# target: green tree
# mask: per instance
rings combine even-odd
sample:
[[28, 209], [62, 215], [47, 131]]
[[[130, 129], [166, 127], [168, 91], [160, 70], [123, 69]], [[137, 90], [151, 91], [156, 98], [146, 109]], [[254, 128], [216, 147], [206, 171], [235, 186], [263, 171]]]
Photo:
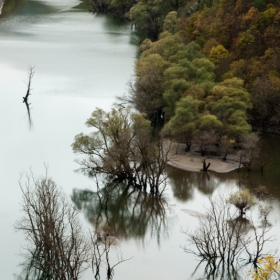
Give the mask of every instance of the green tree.
[[224, 129], [224, 134], [234, 139], [238, 139], [241, 135], [246, 133], [250, 131], [251, 127], [248, 122], [247, 110], [252, 108], [251, 99], [250, 95], [243, 86], [243, 81], [237, 78], [233, 78], [224, 81], [218, 84], [211, 90], [210, 95], [206, 98], [207, 107], [212, 114], [216, 115], [219, 120], [223, 123]]
[[221, 61], [223, 59], [227, 58], [229, 55], [228, 51], [221, 45], [217, 45], [216, 47], [212, 47], [212, 48], [209, 55], [209, 59], [215, 63], [217, 63]]
[[266, 0], [255, 0], [254, 3], [254, 7], [258, 9], [260, 11], [261, 11], [265, 10], [266, 4]]
[[131, 8], [129, 14], [132, 21], [135, 25], [138, 31], [143, 34], [147, 36], [147, 35], [151, 35], [157, 38], [159, 34], [163, 31], [166, 17], [170, 12], [180, 12], [190, 0], [138, 0], [136, 5]]
[[197, 132], [197, 121], [199, 114], [198, 109], [199, 105], [199, 101], [194, 99], [190, 96], [188, 96], [183, 98], [178, 102], [176, 107], [175, 114], [165, 126], [163, 130], [170, 130], [170, 133], [174, 139], [178, 142], [182, 142], [186, 144], [186, 151], [189, 151], [191, 146], [192, 141]]
[[[196, 44], [190, 43], [185, 49], [180, 52], [184, 58], [180, 59], [177, 64], [174, 64], [165, 70], [164, 75], [164, 85], [163, 83], [164, 91], [163, 96], [165, 101], [165, 105], [164, 109], [166, 116], [165, 114], [166, 121], [174, 115], [176, 106], [176, 102], [180, 100], [180, 98], [187, 95], [189, 88], [193, 85], [197, 85], [196, 89], [202, 88], [205, 93], [210, 91], [210, 90], [214, 85], [214, 64], [204, 57], [199, 50], [199, 48]], [[181, 54], [177, 53], [172, 59], [176, 58]], [[194, 91], [195, 87], [193, 87], [192, 92]]]
[[124, 16], [126, 12], [128, 12], [130, 8], [131, 8], [135, 1], [133, 0], [111, 0], [111, 6], [115, 8], [116, 8], [120, 15], [121, 16], [123, 17]]
[[74, 143], [72, 145], [73, 151], [82, 154], [87, 155], [86, 159], [78, 161], [82, 166], [97, 173], [110, 174], [114, 176], [121, 181], [125, 180], [134, 187], [138, 187], [146, 189], [148, 185], [152, 194], [160, 194], [160, 185], [165, 182], [163, 174], [165, 166], [170, 158], [168, 149], [163, 153], [161, 141], [152, 139], [150, 121], [146, 120], [144, 114], [133, 114], [131, 108], [113, 108], [107, 113], [101, 109], [97, 108], [86, 122], [87, 126], [95, 129], [95, 131], [89, 135], [80, 134], [76, 135]]
[[140, 32], [146, 35], [151, 35], [157, 37], [158, 35], [162, 30], [164, 19], [166, 14], [163, 14], [162, 7], [162, 1], [150, 0], [139, 0], [136, 5], [135, 5], [130, 9], [129, 14], [130, 18], [137, 29]]
[[163, 30], [166, 31], [167, 31], [172, 34], [176, 34], [175, 33], [177, 30], [177, 21], [178, 23], [177, 12], [175, 11], [173, 11], [168, 13], [164, 20]]
[[148, 118], [154, 123], [162, 118], [163, 100], [163, 90], [162, 86], [163, 82], [163, 72], [169, 67], [169, 63], [164, 60], [161, 55], [155, 54], [152, 54], [145, 56], [136, 63], [136, 70], [137, 80], [133, 88], [132, 95], [132, 101], [136, 108], [141, 112], [147, 114]]
[[233, 139], [231, 139], [226, 135], [224, 135], [220, 138], [219, 143], [219, 148], [222, 153], [223, 156], [223, 160], [226, 160], [229, 153], [232, 151], [233, 147], [236, 143], [237, 142]]

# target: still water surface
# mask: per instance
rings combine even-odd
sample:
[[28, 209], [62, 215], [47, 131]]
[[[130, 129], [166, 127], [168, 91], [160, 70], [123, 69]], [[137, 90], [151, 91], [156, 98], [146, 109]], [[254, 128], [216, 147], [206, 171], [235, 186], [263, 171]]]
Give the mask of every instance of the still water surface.
[[[108, 16], [94, 15], [74, 8], [78, 1], [47, 0], [25, 1], [14, 13], [0, 17], [0, 93], [1, 97], [0, 108], [1, 154], [0, 165], [1, 170], [0, 185], [2, 193], [0, 200], [0, 219], [1, 223], [0, 240], [0, 279], [20, 279], [21, 269], [19, 265], [22, 260], [19, 254], [25, 242], [21, 234], [14, 231], [14, 222], [21, 217], [20, 209], [21, 195], [18, 183], [20, 176], [31, 169], [36, 177], [45, 173], [44, 163], [49, 166], [49, 174], [66, 193], [72, 197], [73, 201], [85, 214], [80, 216], [85, 222], [85, 228], [94, 229], [95, 222], [96, 204], [94, 195], [95, 185], [93, 181], [80, 173], [74, 172], [78, 167], [71, 149], [71, 145], [75, 135], [81, 132], [89, 132], [84, 123], [96, 106], [108, 110], [114, 101], [116, 95], [120, 95], [126, 91], [126, 85], [133, 75], [133, 68], [137, 53], [135, 38], [128, 25], [117, 21]], [[226, 174], [211, 173], [206, 174], [169, 169], [169, 183], [165, 195], [166, 202], [163, 207], [153, 202], [151, 198], [140, 196], [136, 193], [123, 194], [116, 189], [111, 204], [108, 208], [114, 233], [120, 239], [123, 258], [134, 258], [116, 267], [114, 279], [169, 279], [205, 279], [201, 269], [192, 277], [192, 273], [198, 263], [193, 256], [185, 254], [182, 247], [186, 245], [186, 237], [181, 230], [194, 229], [197, 222], [196, 218], [188, 214], [189, 210], [202, 211], [207, 202], [207, 196], [216, 193], [227, 193], [245, 186], [253, 189], [260, 184], [265, 184], [269, 189], [271, 196], [265, 203], [272, 204], [274, 209], [270, 217], [273, 228], [272, 232], [277, 238], [272, 247], [279, 248], [280, 179], [279, 164], [276, 156], [263, 177], [256, 171], [250, 175], [243, 173], [239, 176], [236, 171]], [[35, 73], [30, 101], [31, 124], [26, 109], [21, 99], [25, 95], [29, 66], [35, 66]], [[278, 154], [279, 136], [266, 136]], [[88, 270], [83, 279], [93, 279], [92, 273]], [[247, 279], [246, 273], [242, 273], [242, 279]]]

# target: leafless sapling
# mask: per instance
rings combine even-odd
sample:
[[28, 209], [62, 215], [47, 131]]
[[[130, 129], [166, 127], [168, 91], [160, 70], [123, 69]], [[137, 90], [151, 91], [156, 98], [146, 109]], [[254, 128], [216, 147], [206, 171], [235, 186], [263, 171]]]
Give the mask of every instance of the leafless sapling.
[[27, 90], [26, 94], [23, 98], [23, 102], [29, 105], [28, 103], [28, 99], [31, 94], [31, 85], [33, 77], [35, 73], [34, 70], [34, 66], [33, 66], [29, 68], [28, 77]]

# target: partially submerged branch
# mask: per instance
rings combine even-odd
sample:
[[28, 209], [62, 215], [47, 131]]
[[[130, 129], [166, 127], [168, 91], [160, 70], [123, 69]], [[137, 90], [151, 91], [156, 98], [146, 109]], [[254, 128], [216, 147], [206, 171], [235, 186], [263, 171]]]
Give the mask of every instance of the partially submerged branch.
[[31, 85], [33, 77], [35, 73], [34, 70], [35, 66], [33, 66], [29, 68], [28, 77], [27, 91], [25, 96], [23, 98], [23, 102], [27, 104], [28, 104], [28, 97], [32, 94], [30, 93], [31, 91]]

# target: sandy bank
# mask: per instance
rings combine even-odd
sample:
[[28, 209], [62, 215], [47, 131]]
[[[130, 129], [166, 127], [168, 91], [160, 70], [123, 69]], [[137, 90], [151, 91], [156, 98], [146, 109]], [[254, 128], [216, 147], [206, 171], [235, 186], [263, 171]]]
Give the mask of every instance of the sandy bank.
[[[186, 153], [184, 150], [186, 145], [182, 144], [172, 143], [171, 160], [167, 163], [170, 165], [184, 170], [197, 172], [201, 170], [203, 165], [203, 160], [205, 159], [207, 164], [209, 161], [211, 164], [208, 170], [222, 173], [226, 173], [239, 168], [239, 164], [236, 160], [236, 155], [229, 155], [226, 161], [223, 161], [221, 156], [208, 156], [202, 157], [198, 152], [192, 151]], [[170, 145], [169, 143], [166, 143], [166, 147]]]

